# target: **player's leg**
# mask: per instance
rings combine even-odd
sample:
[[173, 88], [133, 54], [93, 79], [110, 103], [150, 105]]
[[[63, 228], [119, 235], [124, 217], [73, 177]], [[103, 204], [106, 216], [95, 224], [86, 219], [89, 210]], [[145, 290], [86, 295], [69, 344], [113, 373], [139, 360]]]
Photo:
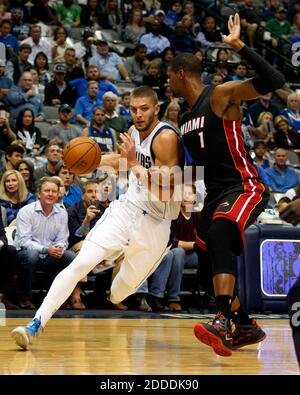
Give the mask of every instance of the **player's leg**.
[[139, 217], [129, 235], [130, 241], [129, 245], [125, 252], [125, 258], [121, 265], [118, 273], [112, 282], [110, 300], [114, 303], [120, 303], [127, 297], [135, 292], [140, 286], [156, 269], [167, 252], [167, 246], [170, 230], [170, 221], [159, 221], [146, 214]]
[[130, 227], [130, 217], [124, 212], [116, 210], [113, 215], [109, 215], [110, 210], [104, 214], [86, 238], [79, 253], [71, 263], [71, 264], [58, 274], [54, 280], [49, 291], [42, 304], [36, 313], [32, 322], [25, 327], [17, 327], [12, 332], [12, 336], [20, 347], [27, 349], [34, 339], [52, 316], [71, 294], [78, 281], [86, 275], [101, 261], [120, 255], [128, 240], [127, 234], [128, 230], [124, 225], [125, 220]]

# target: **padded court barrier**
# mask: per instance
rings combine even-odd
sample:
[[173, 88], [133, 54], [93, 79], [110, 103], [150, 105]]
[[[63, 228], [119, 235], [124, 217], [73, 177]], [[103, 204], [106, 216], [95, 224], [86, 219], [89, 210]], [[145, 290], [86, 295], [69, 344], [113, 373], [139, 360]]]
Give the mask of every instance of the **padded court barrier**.
[[245, 249], [244, 254], [237, 258], [238, 278], [238, 293], [242, 305], [249, 313], [256, 312], [260, 313], [275, 312], [287, 312], [287, 301], [286, 294], [293, 283], [300, 274], [300, 226], [294, 227], [289, 225], [261, 224], [257, 224], [249, 227], [245, 233]]

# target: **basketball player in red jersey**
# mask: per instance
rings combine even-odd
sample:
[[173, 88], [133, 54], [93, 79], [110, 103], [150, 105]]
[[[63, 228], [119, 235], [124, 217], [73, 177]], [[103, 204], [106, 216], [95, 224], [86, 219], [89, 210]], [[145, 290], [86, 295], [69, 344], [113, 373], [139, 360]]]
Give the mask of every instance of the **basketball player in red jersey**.
[[[240, 21], [239, 14], [229, 17], [228, 25], [229, 35], [224, 37], [224, 43], [229, 45], [249, 63], [259, 76], [243, 81], [231, 81], [215, 87], [204, 85], [201, 80], [201, 64], [193, 54], [180, 54], [171, 63], [169, 69], [169, 85], [177, 97], [182, 97], [186, 100], [187, 110], [180, 119], [180, 126], [184, 145], [193, 165], [204, 166], [204, 177], [207, 193], [202, 214], [202, 225], [196, 230], [197, 234], [196, 241], [199, 251], [205, 251], [212, 265], [213, 286], [216, 300], [217, 314], [211, 324], [197, 324], [194, 329], [196, 337], [205, 344], [211, 346], [218, 355], [230, 357], [233, 349], [262, 341], [266, 335], [261, 329], [242, 309], [236, 296], [236, 269], [232, 254], [240, 255], [243, 249], [244, 229], [252, 223], [266, 206], [269, 194], [259, 177], [245, 146], [240, 123], [240, 104], [242, 100], [250, 100], [282, 87], [284, 80], [284, 76], [254, 51], [246, 46], [240, 39]], [[235, 330], [232, 334], [231, 318], [235, 325]], [[200, 263], [204, 259], [201, 252]]]

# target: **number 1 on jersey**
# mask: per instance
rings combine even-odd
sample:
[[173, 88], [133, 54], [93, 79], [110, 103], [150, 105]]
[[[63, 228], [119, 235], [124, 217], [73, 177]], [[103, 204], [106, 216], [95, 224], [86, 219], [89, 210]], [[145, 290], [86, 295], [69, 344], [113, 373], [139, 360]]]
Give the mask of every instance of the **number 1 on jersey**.
[[198, 134], [200, 138], [200, 147], [203, 148], [204, 148], [204, 138], [202, 130], [201, 132], [198, 133]]

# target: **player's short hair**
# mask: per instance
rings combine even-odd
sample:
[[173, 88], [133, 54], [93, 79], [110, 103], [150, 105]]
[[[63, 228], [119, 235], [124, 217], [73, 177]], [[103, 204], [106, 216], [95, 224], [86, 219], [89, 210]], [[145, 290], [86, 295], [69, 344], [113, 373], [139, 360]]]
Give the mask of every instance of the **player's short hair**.
[[171, 61], [170, 65], [170, 69], [174, 72], [177, 72], [181, 70], [193, 74], [198, 75], [200, 76], [202, 72], [202, 66], [201, 62], [194, 54], [188, 53], [182, 53], [178, 55]]
[[158, 104], [158, 98], [157, 94], [151, 87], [144, 85], [143, 85], [134, 89], [131, 93], [131, 97], [137, 98], [148, 97], [152, 98], [153, 102], [156, 104]]

